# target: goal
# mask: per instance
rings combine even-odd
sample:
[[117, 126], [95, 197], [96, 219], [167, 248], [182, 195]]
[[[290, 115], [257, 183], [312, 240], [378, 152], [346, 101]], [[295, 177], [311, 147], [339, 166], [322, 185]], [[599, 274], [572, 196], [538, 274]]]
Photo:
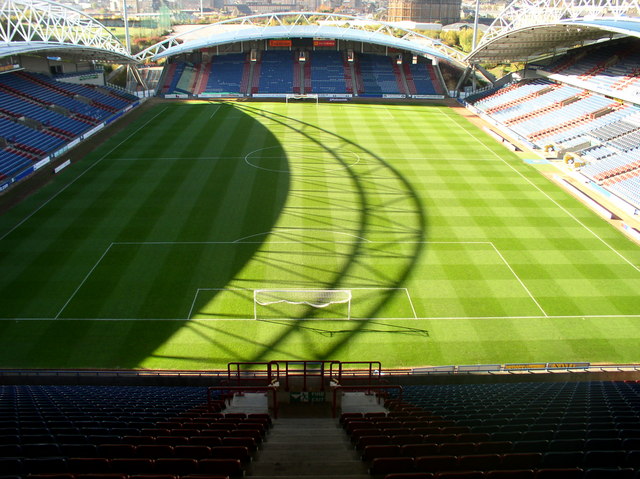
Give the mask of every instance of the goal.
[[[254, 319], [263, 319], [263, 316], [281, 316], [277, 319], [292, 319], [301, 318], [300, 307], [322, 309], [329, 308], [335, 305], [343, 305], [339, 311], [334, 311], [338, 317], [332, 319], [351, 319], [351, 307], [352, 291], [345, 289], [259, 289], [254, 291]], [[265, 314], [264, 308], [272, 309]], [[285, 308], [276, 307], [283, 304]]]
[[317, 94], [287, 94], [286, 97], [286, 103], [289, 103], [291, 101], [303, 101], [301, 102], [312, 100], [310, 101], [315, 101], [316, 104], [320, 103], [319, 102], [319, 98]]

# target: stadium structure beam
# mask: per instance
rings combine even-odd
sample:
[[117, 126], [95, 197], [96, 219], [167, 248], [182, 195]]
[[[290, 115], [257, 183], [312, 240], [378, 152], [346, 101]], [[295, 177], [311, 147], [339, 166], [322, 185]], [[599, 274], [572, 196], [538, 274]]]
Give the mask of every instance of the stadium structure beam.
[[[434, 39], [413, 31], [384, 22], [364, 20], [353, 16], [312, 12], [285, 12], [241, 17], [195, 28], [187, 32], [173, 36], [142, 51], [135, 57], [141, 61], [151, 59], [155, 60], [208, 47], [238, 42], [276, 38], [322, 38], [371, 43], [410, 51], [425, 56], [439, 58], [461, 66], [464, 54]], [[182, 38], [190, 38], [183, 42]]]
[[135, 62], [118, 39], [102, 24], [88, 15], [69, 7], [47, 0], [3, 0], [0, 4], [0, 43], [0, 57], [25, 53], [52, 50], [71, 52], [75, 55], [83, 55], [92, 60], [99, 56], [106, 61], [129, 63]]
[[[507, 61], [527, 61], [546, 52], [543, 49], [566, 49], [618, 36], [640, 36], [640, 0], [514, 0], [496, 19], [489, 28], [479, 44], [465, 59], [468, 63]], [[520, 44], [518, 48], [513, 47], [514, 43]]]

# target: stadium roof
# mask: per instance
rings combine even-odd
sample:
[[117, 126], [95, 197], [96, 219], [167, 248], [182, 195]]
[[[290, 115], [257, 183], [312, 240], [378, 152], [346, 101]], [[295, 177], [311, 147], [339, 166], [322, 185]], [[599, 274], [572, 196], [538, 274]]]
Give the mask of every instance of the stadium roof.
[[640, 0], [514, 0], [493, 23], [478, 46], [466, 59], [469, 63], [528, 61], [542, 55], [557, 52], [591, 43], [627, 36], [640, 37]]
[[40, 53], [49, 56], [60, 56], [76, 58], [78, 60], [96, 60], [121, 63], [135, 62], [120, 41], [103, 25], [91, 17], [74, 9], [46, 0], [3, 0], [0, 6], [0, 58], [15, 55], [28, 53], [33, 54]]
[[[209, 25], [198, 27], [186, 33], [173, 36], [139, 53], [136, 58], [140, 60], [149, 59], [156, 60], [204, 48], [239, 42], [279, 38], [315, 38], [365, 42], [410, 51], [425, 56], [442, 59], [454, 63], [462, 64], [463, 55], [438, 41], [412, 31], [388, 23], [373, 21], [366, 21], [352, 16], [311, 12], [288, 12], [248, 16], [223, 21]], [[191, 38], [183, 42], [185, 36]]]

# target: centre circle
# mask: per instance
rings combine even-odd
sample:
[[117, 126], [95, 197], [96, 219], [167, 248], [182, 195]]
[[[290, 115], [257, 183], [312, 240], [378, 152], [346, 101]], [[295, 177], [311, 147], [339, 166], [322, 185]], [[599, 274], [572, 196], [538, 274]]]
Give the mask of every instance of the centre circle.
[[347, 169], [359, 163], [360, 158], [357, 153], [344, 149], [333, 150], [320, 147], [316, 148], [288, 148], [284, 154], [281, 147], [274, 146], [255, 150], [245, 155], [245, 162], [251, 166], [266, 171], [298, 174], [327, 172]]

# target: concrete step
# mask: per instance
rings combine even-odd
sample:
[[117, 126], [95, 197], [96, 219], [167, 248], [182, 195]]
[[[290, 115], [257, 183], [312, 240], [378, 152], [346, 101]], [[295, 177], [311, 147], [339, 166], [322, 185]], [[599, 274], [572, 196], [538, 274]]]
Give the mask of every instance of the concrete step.
[[247, 476], [254, 478], [267, 477], [272, 478], [305, 477], [305, 479], [338, 478], [368, 479], [367, 468], [352, 448], [345, 433], [333, 419], [303, 418], [287, 418], [276, 420], [267, 440], [263, 443], [263, 447], [247, 472]]
[[[371, 476], [368, 474], [327, 474], [329, 475], [321, 474], [315, 474], [313, 475], [304, 475], [305, 479], [371, 479]], [[262, 475], [252, 475], [251, 478], [254, 479], [272, 479], [274, 476]], [[295, 479], [301, 476], [298, 475], [292, 475], [288, 476], [277, 476], [281, 479]]]

